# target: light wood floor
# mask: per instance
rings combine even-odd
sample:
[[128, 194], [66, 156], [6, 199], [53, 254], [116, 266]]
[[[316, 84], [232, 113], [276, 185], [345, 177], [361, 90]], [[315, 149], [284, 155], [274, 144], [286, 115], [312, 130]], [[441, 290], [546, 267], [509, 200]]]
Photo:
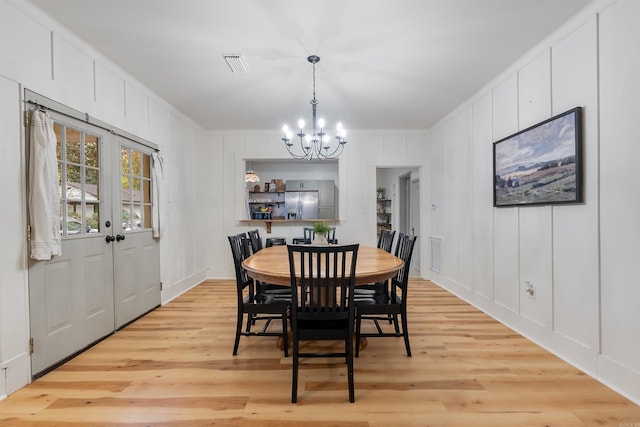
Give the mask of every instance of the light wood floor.
[[298, 404], [290, 404], [291, 358], [284, 358], [273, 337], [242, 337], [238, 356], [232, 356], [235, 315], [234, 283], [230, 281], [205, 282], [165, 306], [158, 309], [0, 402], [0, 426], [32, 427], [107, 426], [155, 426], [192, 427], [218, 425], [227, 426], [467, 426], [595, 426], [640, 427], [639, 407], [430, 282], [412, 279], [409, 324], [413, 358], [407, 358], [401, 338], [371, 338], [355, 364], [356, 403], [349, 404], [346, 386], [346, 367], [340, 359], [308, 359], [301, 369]]

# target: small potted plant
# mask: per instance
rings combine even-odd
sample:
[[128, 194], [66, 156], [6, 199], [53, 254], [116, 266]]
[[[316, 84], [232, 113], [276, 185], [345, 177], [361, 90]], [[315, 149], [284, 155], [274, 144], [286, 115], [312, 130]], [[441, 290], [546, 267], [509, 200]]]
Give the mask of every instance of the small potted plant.
[[331, 227], [327, 223], [320, 221], [314, 223], [313, 228], [315, 235], [314, 244], [324, 244], [324, 245], [328, 244], [327, 238], [327, 234], [331, 231]]
[[383, 200], [381, 199], [385, 199], [385, 188], [383, 187], [378, 187], [377, 190], [377, 198]]

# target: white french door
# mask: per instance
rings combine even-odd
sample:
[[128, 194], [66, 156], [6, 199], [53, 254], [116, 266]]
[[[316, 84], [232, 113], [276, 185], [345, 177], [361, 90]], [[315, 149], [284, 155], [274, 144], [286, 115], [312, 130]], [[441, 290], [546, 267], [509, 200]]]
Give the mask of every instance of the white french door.
[[57, 147], [61, 218], [62, 255], [47, 261], [29, 260], [29, 283], [30, 323], [32, 342], [32, 374], [37, 375], [109, 334], [160, 304], [160, 292], [158, 242], [152, 238], [151, 223], [151, 149], [142, 145], [115, 135], [99, 127], [50, 111], [58, 141]]
[[58, 143], [57, 147], [61, 218], [62, 255], [47, 261], [30, 260], [29, 278], [30, 323], [32, 343], [32, 374], [37, 373], [80, 350], [113, 331], [114, 320], [113, 287], [113, 247], [105, 241], [106, 237], [111, 234], [110, 221], [112, 208], [111, 169], [103, 166], [112, 164], [111, 152], [105, 142], [110, 138], [109, 132], [50, 111]]
[[115, 326], [118, 328], [159, 305], [160, 299], [159, 243], [152, 235], [151, 194], [152, 183], [151, 176], [151, 149], [117, 136], [117, 155], [120, 165], [120, 171], [113, 186], [118, 189], [115, 197], [113, 217], [119, 219], [114, 226], [115, 239], [114, 252]]

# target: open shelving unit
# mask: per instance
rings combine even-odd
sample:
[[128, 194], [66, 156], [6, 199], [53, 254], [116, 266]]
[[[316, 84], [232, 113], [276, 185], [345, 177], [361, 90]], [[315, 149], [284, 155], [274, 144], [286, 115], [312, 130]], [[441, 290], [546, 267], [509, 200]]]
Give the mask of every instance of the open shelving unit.
[[[284, 219], [284, 214], [285, 192], [249, 192], [249, 197], [248, 201], [251, 214], [251, 219]], [[265, 208], [270, 206], [272, 207], [272, 211], [267, 215], [263, 212], [258, 212], [260, 208]]]
[[392, 228], [391, 223], [391, 212], [388, 212], [388, 208], [390, 208], [391, 204], [391, 200], [378, 198], [377, 200], [377, 209], [376, 213], [377, 219], [377, 234], [380, 235], [380, 230], [385, 229], [389, 230]]

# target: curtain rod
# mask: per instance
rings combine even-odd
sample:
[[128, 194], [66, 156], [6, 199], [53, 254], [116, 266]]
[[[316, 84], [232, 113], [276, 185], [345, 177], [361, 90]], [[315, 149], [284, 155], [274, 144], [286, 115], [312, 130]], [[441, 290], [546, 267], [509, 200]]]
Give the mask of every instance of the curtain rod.
[[29, 90], [25, 88], [24, 93], [25, 96], [24, 103], [33, 105], [38, 109], [43, 109], [55, 112], [64, 116], [79, 120], [103, 129], [117, 136], [127, 139], [158, 151], [158, 145], [151, 142], [124, 131], [92, 117], [87, 113], [83, 113], [43, 96]]

